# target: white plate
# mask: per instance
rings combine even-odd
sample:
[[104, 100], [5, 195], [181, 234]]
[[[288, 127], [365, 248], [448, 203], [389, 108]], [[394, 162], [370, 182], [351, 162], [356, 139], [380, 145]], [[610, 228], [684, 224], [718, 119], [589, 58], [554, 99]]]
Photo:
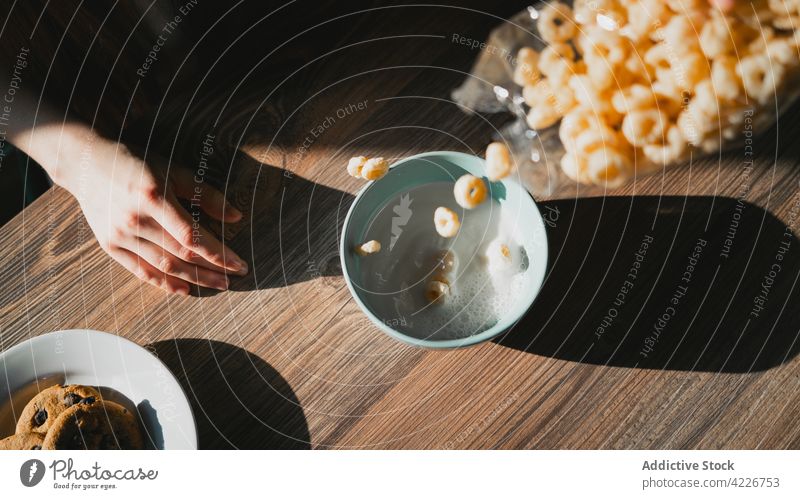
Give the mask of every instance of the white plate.
[[138, 414], [146, 433], [147, 448], [164, 449], [197, 449], [197, 434], [195, 422], [189, 402], [177, 380], [164, 364], [147, 350], [128, 340], [112, 334], [89, 330], [66, 330], [44, 334], [19, 344], [0, 354], [0, 438], [14, 433], [15, 417], [38, 391], [57, 383], [99, 386], [104, 397], [121, 403]]

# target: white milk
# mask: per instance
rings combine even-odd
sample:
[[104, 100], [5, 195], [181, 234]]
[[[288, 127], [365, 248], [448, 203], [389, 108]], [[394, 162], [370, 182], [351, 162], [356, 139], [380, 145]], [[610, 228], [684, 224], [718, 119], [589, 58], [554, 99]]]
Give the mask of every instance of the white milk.
[[[439, 182], [418, 187], [389, 201], [373, 219], [367, 230], [365, 240], [377, 239], [383, 246], [379, 253], [361, 258], [360, 286], [365, 291], [362, 295], [373, 312], [388, 325], [416, 338], [438, 340], [461, 338], [479, 333], [491, 327], [509, 310], [525, 284], [524, 270], [528, 267], [527, 254], [516, 238], [517, 226], [523, 223], [512, 210], [501, 210], [499, 203], [489, 199], [473, 210], [464, 210], [454, 202], [452, 182]], [[447, 277], [450, 283], [450, 295], [445, 297], [443, 303], [429, 304], [424, 296], [425, 285], [431, 278], [437, 262], [436, 255], [447, 248], [456, 255], [456, 266]], [[457, 237], [448, 239], [440, 237], [434, 228], [433, 213], [438, 206], [445, 206], [458, 213], [462, 225]], [[490, 271], [487, 264], [486, 249], [493, 240], [500, 240], [511, 249], [512, 261], [510, 268]]]

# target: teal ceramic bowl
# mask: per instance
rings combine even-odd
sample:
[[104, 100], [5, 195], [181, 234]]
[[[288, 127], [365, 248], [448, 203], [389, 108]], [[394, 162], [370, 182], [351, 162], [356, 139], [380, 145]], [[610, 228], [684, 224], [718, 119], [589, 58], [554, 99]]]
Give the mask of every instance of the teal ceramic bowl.
[[[375, 295], [367, 291], [368, 283], [362, 283], [361, 258], [354, 253], [353, 248], [365, 241], [366, 232], [372, 221], [397, 196], [428, 183], [453, 181], [466, 173], [485, 178], [485, 164], [482, 158], [463, 153], [442, 151], [425, 153], [403, 159], [392, 165], [388, 173], [379, 180], [368, 184], [358, 193], [345, 218], [340, 245], [341, 262], [345, 281], [355, 301], [370, 320], [385, 333], [398, 340], [416, 346], [439, 349], [456, 348], [477, 344], [491, 339], [510, 329], [524, 316], [538, 295], [545, 277], [548, 254], [547, 236], [543, 219], [534, 201], [528, 192], [512, 178], [489, 184], [490, 195], [500, 204], [501, 210], [511, 210], [512, 217], [519, 217], [517, 240], [525, 249], [528, 259], [522, 295], [518, 297], [505, 315], [491, 327], [466, 337], [454, 339], [443, 339], [419, 338], [392, 326], [392, 321], [377, 315], [374, 310], [378, 308], [372, 305]], [[434, 230], [431, 217], [431, 230]]]

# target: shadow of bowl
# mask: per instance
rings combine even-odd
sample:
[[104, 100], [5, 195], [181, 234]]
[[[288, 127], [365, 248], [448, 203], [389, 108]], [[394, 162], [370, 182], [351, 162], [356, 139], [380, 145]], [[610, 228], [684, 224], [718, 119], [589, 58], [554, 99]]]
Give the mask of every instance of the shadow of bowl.
[[166, 364], [177, 378], [189, 398], [198, 425], [199, 445], [200, 449], [310, 449], [310, 435], [301, 405], [288, 383], [276, 370], [259, 357], [243, 349], [223, 342], [199, 339], [177, 339], [150, 344], [147, 348]]
[[800, 315], [790, 312], [800, 299], [800, 287], [795, 285], [800, 271], [800, 242], [781, 220], [756, 205], [726, 197], [636, 196], [559, 200], [540, 203], [550, 214], [548, 221], [551, 263], [544, 287], [535, 305], [513, 330], [497, 340], [501, 345], [543, 356], [600, 365], [668, 370], [743, 373], [768, 369], [787, 362], [799, 352]]

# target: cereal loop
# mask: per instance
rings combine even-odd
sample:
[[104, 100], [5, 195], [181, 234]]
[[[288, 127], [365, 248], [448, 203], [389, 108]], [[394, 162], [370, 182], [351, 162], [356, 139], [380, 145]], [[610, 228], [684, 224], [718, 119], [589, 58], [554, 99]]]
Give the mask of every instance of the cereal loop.
[[485, 157], [486, 161], [486, 170], [488, 179], [493, 182], [498, 181], [506, 177], [511, 173], [513, 166], [511, 155], [509, 150], [503, 143], [493, 142], [487, 146]]
[[584, 56], [591, 54], [595, 55], [612, 67], [617, 67], [625, 62], [629, 53], [629, 42], [617, 33], [598, 27], [594, 26], [587, 29], [585, 35], [581, 40]]
[[438, 207], [434, 213], [434, 223], [437, 233], [441, 236], [447, 238], [454, 237], [458, 232], [460, 228], [460, 222], [457, 214], [448, 208], [444, 207]]
[[498, 240], [494, 240], [489, 243], [485, 252], [485, 257], [487, 262], [487, 266], [490, 270], [497, 271], [506, 271], [512, 268], [514, 261], [512, 253], [508, 245]]
[[617, 131], [604, 125], [599, 126], [586, 130], [576, 137], [573, 147], [574, 151], [585, 156], [597, 151], [601, 151], [606, 148], [621, 149], [625, 147], [624, 141]]
[[665, 0], [665, 2], [672, 11], [676, 13], [685, 13], [691, 11], [695, 11], [707, 7], [707, 0]]
[[600, 125], [600, 117], [594, 114], [591, 110], [584, 108], [577, 108], [564, 116], [559, 127], [559, 137], [563, 145], [567, 148], [574, 147], [575, 140], [581, 133], [589, 129]]
[[800, 0], [769, 0], [768, 3], [769, 9], [778, 16], [785, 16], [800, 15]]
[[381, 248], [381, 243], [375, 240], [372, 240], [362, 244], [355, 249], [356, 253], [361, 256], [365, 256], [373, 254], [380, 252]]
[[737, 60], [734, 56], [724, 56], [716, 59], [712, 62], [711, 79], [713, 87], [719, 97], [728, 100], [735, 100], [741, 97], [743, 92], [742, 82], [736, 70]]
[[[800, 59], [800, 48], [797, 41], [788, 37], [773, 39], [767, 43], [767, 54], [774, 64], [788, 65], [797, 64]], [[800, 28], [800, 24], [798, 24], [797, 28]]]
[[575, 75], [569, 79], [569, 87], [573, 90], [575, 98], [579, 106], [587, 108], [598, 115], [602, 115], [608, 125], [614, 126], [622, 116], [611, 105], [610, 91], [602, 91], [597, 89], [587, 75]]
[[349, 175], [356, 178], [360, 178], [363, 167], [368, 158], [361, 156], [350, 158], [347, 166], [347, 170]]
[[388, 162], [382, 157], [367, 159], [361, 170], [361, 175], [364, 179], [372, 181], [380, 179], [388, 172], [389, 166]]
[[533, 109], [540, 106], [549, 108], [547, 116], [555, 115], [559, 118], [574, 108], [577, 104], [574, 94], [569, 86], [560, 85], [554, 88], [550, 83], [548, 79], [540, 80], [536, 85], [531, 85], [524, 87], [522, 93], [524, 102]]
[[557, 43], [548, 46], [540, 54], [538, 67], [542, 74], [546, 75], [547, 77], [555, 82], [562, 82], [569, 78], [574, 72], [574, 61], [575, 55], [574, 51], [570, 45], [563, 43]]
[[593, 152], [587, 159], [587, 175], [592, 182], [598, 185], [604, 185], [609, 188], [621, 187], [633, 174], [633, 167], [632, 158], [628, 155], [612, 148], [606, 148], [605, 150]]
[[619, 31], [625, 36], [639, 43], [646, 39], [654, 26], [659, 26], [665, 24], [668, 20], [671, 14], [662, 0], [643, 0], [629, 2], [625, 5], [627, 12], [627, 24]]
[[438, 304], [443, 302], [445, 296], [450, 295], [450, 288], [448, 283], [437, 280], [430, 280], [425, 287], [424, 294], [427, 301], [432, 304]]
[[531, 129], [538, 130], [546, 128], [551, 126], [558, 122], [561, 117], [556, 108], [556, 107], [548, 103], [542, 103], [531, 109], [529, 111], [526, 118], [526, 122]]
[[628, 87], [615, 91], [612, 97], [612, 104], [617, 112], [625, 114], [634, 110], [653, 108], [656, 104], [656, 96], [651, 88], [647, 86], [639, 84], [635, 84]]
[[711, 118], [700, 109], [696, 102], [690, 102], [682, 112], [678, 116], [676, 123], [687, 143], [693, 146], [699, 146], [710, 132], [717, 128]]
[[710, 65], [708, 61], [700, 51], [682, 54], [679, 62], [673, 70], [674, 76], [679, 86], [683, 91], [691, 93], [693, 88], [702, 81], [710, 76]]
[[587, 64], [587, 73], [592, 84], [596, 89], [601, 90], [607, 89], [613, 85], [615, 81], [615, 75], [614, 68], [609, 64], [607, 60], [598, 55], [594, 52], [587, 52], [584, 57]]
[[538, 32], [546, 42], [550, 44], [567, 41], [575, 35], [576, 27], [573, 17], [572, 9], [566, 4], [559, 2], [550, 2], [540, 10], [537, 25]]
[[554, 94], [549, 82], [547, 79], [542, 79], [535, 84], [524, 86], [522, 92], [523, 99], [529, 107], [535, 107], [541, 104], [546, 104], [552, 102]]
[[682, 159], [687, 149], [687, 143], [676, 125], [672, 125], [667, 131], [665, 144], [653, 144], [645, 145], [643, 149], [644, 156], [650, 161], [659, 165], [666, 165], [678, 161]]
[[779, 64], [773, 64], [767, 55], [751, 55], [741, 60], [738, 64], [736, 70], [743, 82], [746, 93], [751, 97], [755, 99], [761, 104], [765, 104], [773, 98], [777, 89], [780, 88], [785, 76], [785, 70], [783, 66]]
[[643, 56], [652, 46], [648, 43], [642, 43], [636, 50], [632, 50], [629, 56], [624, 63], [623, 66], [632, 79], [637, 81], [639, 83], [648, 83], [655, 77], [655, 73], [647, 64], [644, 60]]
[[465, 174], [456, 181], [454, 188], [454, 196], [457, 203], [462, 207], [466, 209], [473, 209], [483, 202], [487, 196], [487, 189], [482, 179], [469, 174]]
[[717, 14], [712, 17], [702, 28], [700, 32], [700, 46], [705, 55], [710, 59], [726, 55], [734, 51], [734, 33], [730, 27], [736, 24], [731, 20], [721, 15]]
[[[628, 0], [588, 0], [584, 2], [580, 2], [582, 5], [575, 7], [576, 11], [576, 19], [580, 17], [582, 23], [588, 25], [596, 25], [601, 24], [609, 29], [615, 29], [628, 23], [627, 12], [623, 4]], [[580, 15], [577, 13], [580, 8]]]
[[663, 41], [672, 53], [679, 55], [700, 51], [700, 43], [698, 35], [702, 25], [695, 24], [695, 20], [685, 15], [675, 15], [669, 21], [662, 31], [663, 37]]
[[645, 109], [633, 111], [625, 116], [622, 125], [622, 132], [629, 143], [637, 147], [641, 147], [651, 144], [660, 143], [666, 129], [668, 122], [668, 118], [662, 111], [655, 109]]
[[695, 87], [695, 96], [692, 101], [704, 115], [712, 117], [719, 115], [720, 111], [720, 105], [712, 80], [708, 79], [702, 82]]
[[531, 48], [525, 47], [519, 50], [517, 56], [517, 61], [513, 77], [513, 81], [520, 86], [535, 84], [541, 75], [538, 69], [539, 53]]
[[449, 250], [443, 250], [436, 253], [434, 257], [435, 265], [434, 272], [438, 275], [445, 275], [453, 272], [457, 263], [455, 254]]
[[577, 154], [568, 152], [561, 159], [560, 165], [564, 174], [571, 179], [579, 183], [589, 183], [590, 181], [586, 167], [586, 161], [584, 157]]
[[779, 17], [773, 20], [772, 23], [775, 28], [786, 31], [791, 31], [800, 28], [800, 16], [787, 16], [785, 17]]

